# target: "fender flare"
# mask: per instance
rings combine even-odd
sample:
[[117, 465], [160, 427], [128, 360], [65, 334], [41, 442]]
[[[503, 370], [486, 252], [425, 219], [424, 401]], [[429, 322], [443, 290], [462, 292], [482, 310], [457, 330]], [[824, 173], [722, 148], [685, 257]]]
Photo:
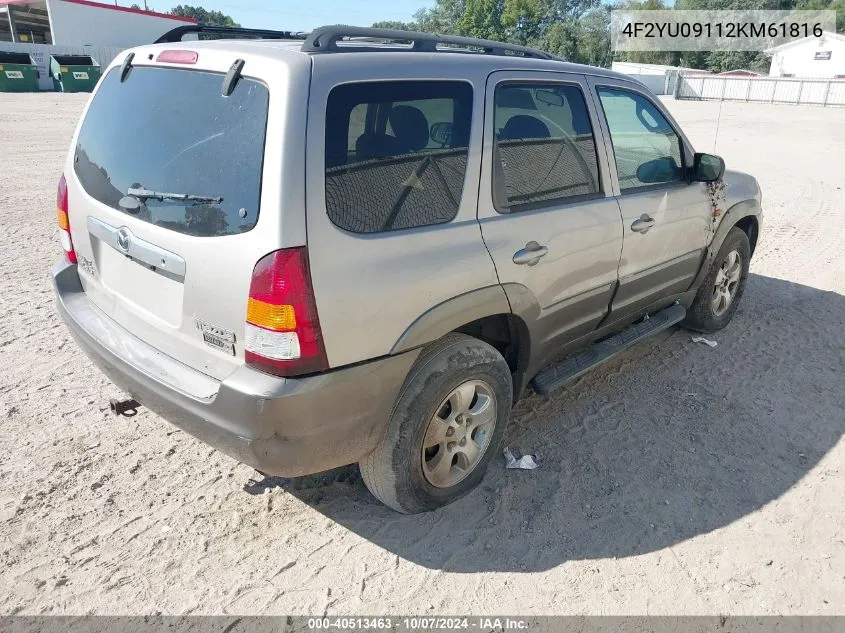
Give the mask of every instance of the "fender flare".
[[708, 247], [698, 273], [690, 288], [697, 290], [710, 270], [711, 265], [728, 234], [730, 230], [745, 218], [753, 217], [756, 222], [758, 234], [762, 224], [761, 220], [762, 210], [759, 202], [755, 199], [746, 199], [735, 204], [724, 214]]
[[486, 317], [501, 314], [511, 314], [511, 308], [506, 294], [501, 285], [497, 284], [467, 292], [449, 299], [429, 309], [409, 325], [390, 350], [390, 354], [396, 354], [416, 348], [432, 342], [470, 322]]

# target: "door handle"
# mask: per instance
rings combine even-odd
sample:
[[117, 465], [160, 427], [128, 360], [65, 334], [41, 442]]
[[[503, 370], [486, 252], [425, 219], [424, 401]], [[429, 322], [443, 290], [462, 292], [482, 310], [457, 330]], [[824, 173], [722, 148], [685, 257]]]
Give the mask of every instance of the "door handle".
[[516, 252], [513, 257], [513, 261], [515, 264], [533, 266], [537, 264], [541, 258], [548, 253], [548, 247], [541, 245], [535, 241], [529, 241], [524, 248], [521, 249]]
[[646, 233], [651, 228], [655, 225], [655, 220], [646, 214], [643, 214], [640, 218], [634, 221], [631, 226], [631, 230], [635, 232], [642, 233]]

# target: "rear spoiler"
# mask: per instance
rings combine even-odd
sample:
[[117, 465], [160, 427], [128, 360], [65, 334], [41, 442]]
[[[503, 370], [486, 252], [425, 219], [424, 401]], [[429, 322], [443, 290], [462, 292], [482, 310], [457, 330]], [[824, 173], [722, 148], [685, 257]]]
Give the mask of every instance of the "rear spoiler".
[[296, 40], [303, 41], [308, 37], [306, 33], [235, 27], [228, 27], [197, 24], [175, 27], [157, 39], [154, 44], [181, 42], [186, 34], [206, 34], [222, 36], [219, 39], [262, 39], [285, 40]]

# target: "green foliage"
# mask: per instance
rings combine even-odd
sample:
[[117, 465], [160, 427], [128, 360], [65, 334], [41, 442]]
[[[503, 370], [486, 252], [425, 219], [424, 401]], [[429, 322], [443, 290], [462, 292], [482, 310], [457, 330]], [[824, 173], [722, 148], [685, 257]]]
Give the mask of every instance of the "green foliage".
[[414, 16], [416, 26], [422, 31], [441, 34], [458, 34], [458, 23], [466, 10], [467, 0], [437, 0], [435, 6], [429, 9], [420, 9]]
[[587, 12], [596, 8], [600, 5], [600, 0], [505, 0], [503, 20], [508, 27], [509, 35], [518, 41], [527, 42], [535, 41], [543, 37], [553, 27], [564, 24], [570, 30], [578, 28], [578, 22]]
[[462, 35], [478, 38], [502, 41], [508, 39], [502, 20], [502, 14], [507, 0], [467, 0], [465, 10], [457, 25], [458, 32]]
[[837, 11], [837, 32], [845, 33], [845, 0], [676, 0], [672, 6], [669, 0], [552, 0], [436, 0], [434, 7], [418, 10], [412, 23], [394, 22], [380, 22], [373, 26], [447, 34], [456, 34], [528, 45], [551, 53], [569, 61], [591, 65], [609, 67], [613, 60], [683, 66], [720, 72], [740, 68], [767, 72], [770, 59], [762, 52], [729, 51], [707, 52], [630, 52], [613, 54], [610, 49], [610, 10], [615, 9], [650, 10], [683, 9], [689, 10], [740, 9], [788, 10], [797, 9], [831, 9]]
[[241, 25], [237, 23], [229, 16], [219, 11], [214, 10], [210, 11], [198, 6], [184, 5], [179, 5], [169, 11], [171, 15], [196, 19], [200, 24], [216, 26], [233, 27], [240, 27]]
[[[638, 63], [669, 65], [678, 65], [680, 60], [681, 55], [677, 52], [659, 51], [629, 51], [625, 52], [617, 52], [614, 58], [618, 61], [624, 61]], [[618, 8], [630, 10], [666, 10], [670, 8], [663, 0], [629, 0], [618, 7]]]
[[372, 27], [377, 28], [410, 31], [418, 30], [418, 25], [412, 22], [392, 21], [381, 21], [373, 24]]
[[571, 19], [551, 24], [541, 36], [528, 42], [531, 45], [573, 62], [597, 66], [609, 67], [614, 59], [610, 47], [610, 7], [600, 6], [587, 12], [579, 19]]
[[704, 67], [714, 72], [723, 72], [736, 69], [740, 69], [755, 70], [759, 72], [768, 73], [771, 60], [764, 52], [740, 51], [712, 51], [705, 54], [705, 58]]
[[837, 33], [845, 33], [845, 0], [799, 0], [796, 5], [795, 9], [814, 10], [833, 10], [837, 11], [836, 18], [836, 29]]

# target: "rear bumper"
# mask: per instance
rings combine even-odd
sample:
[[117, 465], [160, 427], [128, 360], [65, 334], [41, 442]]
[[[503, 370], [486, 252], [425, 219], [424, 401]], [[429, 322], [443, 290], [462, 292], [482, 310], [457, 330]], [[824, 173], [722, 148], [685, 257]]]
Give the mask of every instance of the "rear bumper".
[[356, 462], [374, 449], [384, 432], [399, 390], [419, 350], [313, 376], [294, 379], [280, 378], [242, 366], [223, 381], [217, 381], [152, 348], [119, 326], [92, 304], [82, 288], [76, 266], [63, 261], [56, 264], [52, 271], [58, 311], [82, 349], [117, 386], [176, 426], [234, 458], [267, 474], [291, 477], [305, 475]]

